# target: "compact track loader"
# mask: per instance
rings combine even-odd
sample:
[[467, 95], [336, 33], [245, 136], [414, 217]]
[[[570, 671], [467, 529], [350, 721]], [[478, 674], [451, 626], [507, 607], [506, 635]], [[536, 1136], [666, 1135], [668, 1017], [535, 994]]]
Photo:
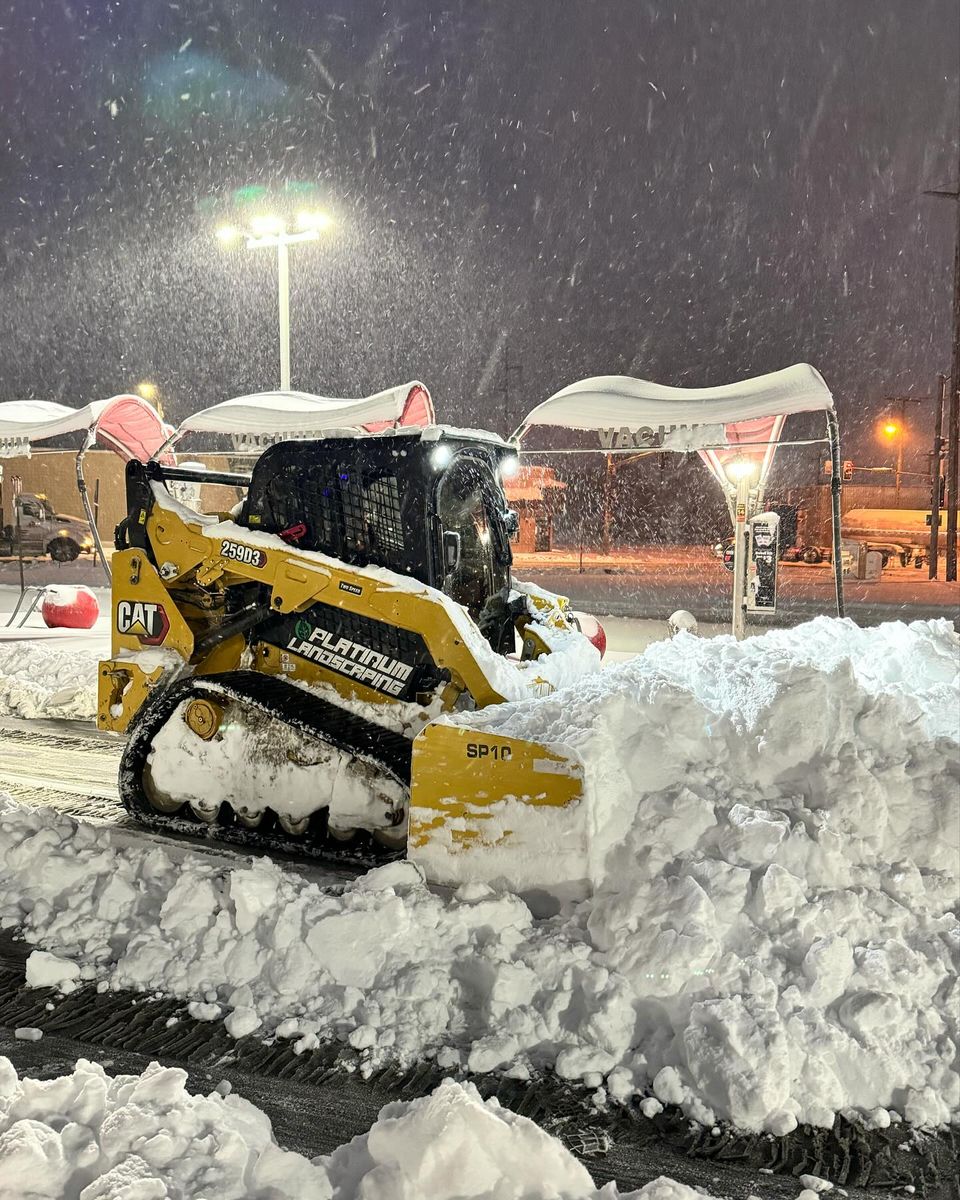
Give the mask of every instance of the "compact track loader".
[[[120, 770], [120, 796], [131, 814], [153, 827], [365, 862], [441, 841], [455, 852], [490, 840], [488, 820], [502, 801], [546, 808], [573, 805], [581, 794], [578, 763], [557, 749], [470, 730], [444, 720], [445, 715], [543, 694], [599, 662], [561, 598], [512, 583], [510, 540], [517, 518], [507, 510], [500, 474], [512, 448], [495, 438], [433, 428], [279, 443], [263, 452], [249, 476], [131, 461], [127, 468], [128, 515], [118, 528], [113, 563], [112, 658], [100, 665], [98, 726], [129, 735]], [[245, 495], [230, 515], [200, 514], [176, 501], [167, 485], [175, 482], [231, 484]], [[500, 821], [493, 843], [512, 837]]]

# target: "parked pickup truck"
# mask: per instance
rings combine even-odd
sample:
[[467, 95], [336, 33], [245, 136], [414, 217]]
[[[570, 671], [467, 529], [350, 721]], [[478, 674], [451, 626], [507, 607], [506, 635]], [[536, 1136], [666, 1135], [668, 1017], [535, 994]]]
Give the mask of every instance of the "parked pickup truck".
[[[93, 552], [94, 542], [89, 524], [84, 518], [56, 513], [45, 496], [23, 493], [16, 500], [20, 518], [20, 539], [24, 556], [41, 556], [47, 554], [56, 561], [65, 562], [74, 560], [83, 552]], [[0, 554], [14, 554], [18, 553], [17, 540], [16, 513], [0, 511]]]

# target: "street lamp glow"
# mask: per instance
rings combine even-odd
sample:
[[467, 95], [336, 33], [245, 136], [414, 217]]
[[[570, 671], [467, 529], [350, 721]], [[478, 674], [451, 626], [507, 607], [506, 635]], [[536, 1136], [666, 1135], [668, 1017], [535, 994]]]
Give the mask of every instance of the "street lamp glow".
[[231, 242], [236, 238], [245, 237], [247, 248], [251, 250], [269, 248], [276, 250], [277, 260], [279, 333], [280, 337], [280, 390], [290, 391], [289, 247], [297, 244], [318, 241], [321, 231], [332, 225], [332, 219], [323, 212], [305, 209], [297, 213], [295, 231], [291, 231], [283, 216], [269, 213], [261, 213], [250, 218], [243, 230], [230, 225], [217, 230], [217, 235], [223, 243]]
[[749, 459], [740, 458], [734, 460], [726, 466], [726, 474], [732, 483], [737, 483], [749, 479], [757, 473], [757, 464]]
[[886, 437], [894, 437], [899, 432], [899, 428], [897, 424], [893, 422], [886, 422], [883, 427], [883, 432]]
[[157, 393], [157, 386], [151, 382], [144, 380], [137, 384], [137, 394], [142, 398], [148, 401], [152, 401], [156, 399]]
[[273, 215], [262, 215], [251, 218], [250, 229], [255, 236], [277, 236], [285, 232], [284, 222], [280, 217]]
[[302, 211], [297, 214], [297, 228], [302, 231], [321, 232], [329, 228], [332, 223], [330, 216], [324, 212]]

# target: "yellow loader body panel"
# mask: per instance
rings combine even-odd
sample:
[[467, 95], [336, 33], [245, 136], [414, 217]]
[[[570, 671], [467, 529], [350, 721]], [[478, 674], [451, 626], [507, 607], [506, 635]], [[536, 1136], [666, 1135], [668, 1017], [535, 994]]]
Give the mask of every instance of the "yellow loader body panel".
[[[572, 894], [583, 891], [589, 839], [583, 803], [583, 766], [574, 751], [466, 728], [440, 721], [429, 725], [414, 739], [407, 855], [435, 882], [452, 884], [496, 877], [520, 877], [556, 891], [559, 885]], [[552, 846], [550, 855], [543, 854], [547, 838]]]

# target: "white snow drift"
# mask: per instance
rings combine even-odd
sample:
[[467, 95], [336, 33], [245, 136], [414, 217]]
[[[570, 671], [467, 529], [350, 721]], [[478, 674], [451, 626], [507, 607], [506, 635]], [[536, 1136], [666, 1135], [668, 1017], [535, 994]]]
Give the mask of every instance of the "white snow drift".
[[0, 820], [0, 918], [52, 956], [27, 963], [36, 982], [160, 991], [187, 999], [196, 1017], [227, 1020], [230, 1033], [292, 1037], [303, 1052], [327, 1037], [351, 1043], [365, 1068], [434, 1054], [442, 1068], [527, 1074], [544, 1066], [618, 1100], [649, 1092], [646, 1109], [671, 1101], [702, 1122], [724, 1117], [742, 1127], [784, 1132], [801, 1122], [827, 1125], [839, 1109], [880, 1124], [901, 1120], [932, 1127], [958, 1118], [958, 831], [957, 639], [946, 622], [861, 630], [849, 623], [823, 620], [742, 642], [681, 637], [546, 700], [506, 705], [457, 719], [574, 748], [584, 761], [593, 896], [551, 919], [537, 920], [519, 896], [474, 881], [447, 895], [428, 890], [411, 863], [381, 868], [334, 895], [264, 860], [226, 871], [198, 855], [175, 862], [157, 845], [130, 846], [62, 817], [9, 804]]
[[[0, 1200], [122, 1200], [413, 1200], [618, 1200], [614, 1184], [597, 1192], [587, 1171], [562, 1145], [528, 1119], [501, 1108], [494, 1099], [484, 1103], [473, 1086], [446, 1081], [426, 1098], [387, 1105], [370, 1131], [314, 1162], [277, 1146], [268, 1117], [250, 1102], [231, 1094], [191, 1095], [186, 1088], [186, 1072], [154, 1063], [139, 1076], [108, 1076], [100, 1065], [79, 1059], [72, 1074], [49, 1080], [20, 1079], [8, 1060], [0, 1057]], [[696, 1190], [661, 1177], [622, 1200], [711, 1200]]]
[[94, 719], [97, 708], [97, 683], [101, 650], [71, 646], [67, 642], [20, 640], [0, 643], [0, 714], [32, 719], [37, 718]]

